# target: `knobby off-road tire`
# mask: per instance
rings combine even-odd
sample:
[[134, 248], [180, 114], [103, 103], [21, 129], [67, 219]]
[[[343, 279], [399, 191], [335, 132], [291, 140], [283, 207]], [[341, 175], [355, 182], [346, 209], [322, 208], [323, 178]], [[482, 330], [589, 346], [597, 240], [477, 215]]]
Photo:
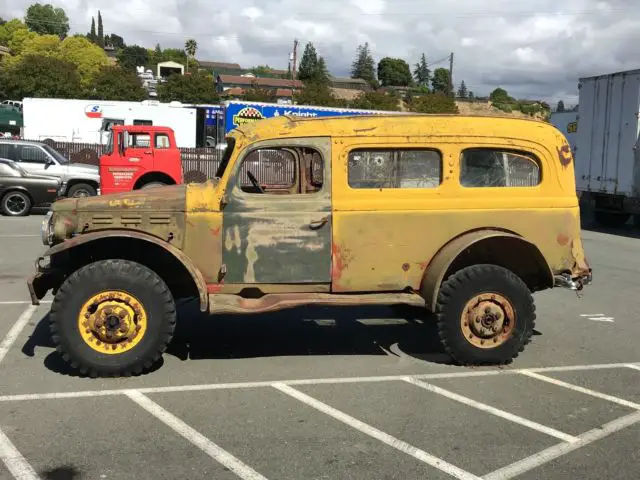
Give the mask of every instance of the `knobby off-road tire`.
[[483, 365], [508, 364], [522, 352], [531, 339], [535, 325], [535, 307], [531, 293], [526, 284], [510, 270], [493, 265], [475, 265], [458, 271], [444, 282], [439, 292], [436, 308], [437, 324], [440, 338], [445, 350], [456, 363], [463, 365]]
[[[66, 279], [55, 296], [50, 313], [50, 327], [52, 338], [58, 352], [69, 365], [84, 375], [97, 376], [127, 376], [148, 370], [162, 355], [173, 336], [176, 322], [176, 306], [172, 295], [164, 281], [150, 269], [138, 263], [122, 260], [108, 260], [92, 263], [78, 270]], [[121, 338], [113, 338], [114, 333]]]

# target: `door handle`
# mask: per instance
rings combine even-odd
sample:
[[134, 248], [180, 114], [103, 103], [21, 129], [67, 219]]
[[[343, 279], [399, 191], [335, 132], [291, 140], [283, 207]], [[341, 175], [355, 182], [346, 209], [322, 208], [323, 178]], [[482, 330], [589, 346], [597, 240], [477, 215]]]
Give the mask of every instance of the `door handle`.
[[152, 151], [150, 150], [148, 151], [144, 151], [144, 154], [151, 155], [152, 153]]
[[320, 228], [326, 224], [330, 218], [327, 216], [318, 221], [314, 221], [309, 224], [309, 226], [312, 230], [316, 230]]

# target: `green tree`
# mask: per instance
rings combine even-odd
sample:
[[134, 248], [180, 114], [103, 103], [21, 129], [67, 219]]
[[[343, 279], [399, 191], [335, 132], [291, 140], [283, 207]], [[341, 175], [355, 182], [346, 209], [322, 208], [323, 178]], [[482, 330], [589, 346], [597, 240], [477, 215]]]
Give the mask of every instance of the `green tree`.
[[298, 79], [302, 81], [307, 81], [312, 80], [316, 77], [318, 69], [318, 59], [317, 52], [313, 44], [310, 41], [306, 46], [303, 54], [301, 59], [298, 71]]
[[361, 94], [355, 99], [348, 103], [351, 108], [374, 110], [395, 111], [399, 111], [399, 99], [396, 95], [391, 95], [381, 91], [373, 91], [371, 92], [365, 92]]
[[243, 97], [245, 101], [261, 102], [274, 103], [277, 99], [274, 91], [272, 90], [261, 88], [253, 84], [252, 88], [246, 89]]
[[294, 99], [297, 104], [318, 106], [341, 107], [347, 106], [347, 102], [337, 99], [333, 94], [330, 88], [326, 84], [311, 82], [307, 82], [301, 91], [295, 94]]
[[462, 81], [459, 88], [457, 92], [457, 96], [460, 98], [465, 99], [468, 97], [468, 90], [464, 81]]
[[267, 65], [258, 65], [256, 66], [255, 66], [250, 69], [251, 73], [252, 73], [258, 77], [267, 77], [271, 75], [272, 75], [272, 68]]
[[97, 39], [96, 32], [95, 21], [94, 17], [92, 17], [90, 31], [87, 37], [91, 42], [96, 43]]
[[313, 82], [325, 85], [329, 85], [330, 81], [330, 75], [328, 71], [324, 57], [320, 56], [318, 60], [316, 67], [315, 72], [312, 79]]
[[471, 100], [475, 100], [475, 96], [473, 91], [469, 91], [468, 95], [468, 99]]
[[431, 80], [431, 72], [428, 66], [425, 54], [423, 53], [421, 57], [419, 62], [415, 64], [414, 75], [415, 81], [418, 86], [428, 88], [430, 84]]
[[65, 12], [62, 8], [55, 8], [50, 4], [45, 4], [35, 3], [28, 7], [25, 17], [25, 22], [31, 31], [43, 35], [49, 34], [64, 37], [69, 33], [69, 20]]
[[285, 76], [286, 79], [292, 80], [293, 78], [291, 63], [289, 61], [287, 72]]
[[435, 114], [449, 114], [453, 113], [455, 114], [459, 113], [458, 107], [452, 98], [440, 92], [441, 93], [431, 93], [423, 95], [414, 99], [410, 106], [411, 111], [418, 113]]
[[92, 43], [87, 39], [82, 37], [72, 37], [65, 38], [60, 44], [57, 55], [62, 59], [72, 63], [77, 66], [79, 76], [81, 83], [84, 87], [88, 87], [103, 67], [109, 65], [109, 60], [104, 50], [100, 47]]
[[412, 75], [408, 63], [402, 59], [398, 58], [385, 57], [378, 63], [378, 78], [383, 86], [409, 86], [412, 82]]
[[28, 40], [36, 36], [37, 34], [30, 32], [27, 26], [18, 19], [13, 19], [0, 26], [0, 44], [8, 47], [12, 50], [14, 54], [20, 54], [24, 43]]
[[187, 55], [187, 73], [189, 70], [189, 58], [195, 59], [195, 56], [197, 51], [198, 45], [195, 39], [188, 39], [185, 43], [185, 51]]
[[137, 101], [141, 101], [147, 98], [147, 93], [142, 86], [136, 74], [128, 70], [123, 69], [119, 66], [106, 66], [99, 71], [88, 91], [88, 96], [93, 99], [108, 100]]
[[375, 64], [368, 42], [358, 46], [355, 60], [352, 64], [351, 73], [351, 78], [360, 78], [366, 80], [371, 86], [376, 79], [375, 72]]
[[123, 39], [124, 38], [118, 35], [113, 33], [109, 35], [106, 35], [105, 40], [105, 45], [108, 45], [114, 47], [115, 49], [119, 49], [124, 48], [125, 44]]
[[0, 17], [0, 26], [2, 26], [6, 23], [8, 23], [3, 19], [5, 18]]
[[50, 56], [28, 55], [21, 57], [19, 62], [4, 69], [0, 69], [0, 96], [11, 98], [37, 97], [52, 98], [81, 98], [83, 93], [76, 66], [69, 62]]
[[561, 100], [559, 101], [558, 101], [556, 109], [557, 112], [565, 112], [565, 105], [563, 101]]
[[157, 91], [159, 100], [163, 102], [178, 101], [185, 103], [215, 103], [219, 101], [215, 88], [213, 77], [207, 72], [196, 72], [191, 75], [170, 75], [166, 82], [159, 84]]
[[104, 47], [105, 43], [103, 24], [101, 13], [102, 12], [98, 11], [98, 29], [97, 44], [102, 48]]
[[448, 92], [449, 88], [450, 79], [449, 72], [446, 68], [438, 68], [433, 72], [433, 77], [431, 81], [432, 85], [432, 89], [434, 93], [441, 92], [439, 93], [444, 93]]
[[491, 92], [489, 97], [492, 103], [506, 103], [510, 102], [514, 100], [509, 96], [507, 91], [501, 88], [497, 88]]
[[131, 46], [126, 46], [119, 51], [116, 56], [119, 64], [122, 68], [134, 71], [137, 66], [147, 66], [149, 63], [149, 52], [143, 47], [136, 45], [129, 45]]

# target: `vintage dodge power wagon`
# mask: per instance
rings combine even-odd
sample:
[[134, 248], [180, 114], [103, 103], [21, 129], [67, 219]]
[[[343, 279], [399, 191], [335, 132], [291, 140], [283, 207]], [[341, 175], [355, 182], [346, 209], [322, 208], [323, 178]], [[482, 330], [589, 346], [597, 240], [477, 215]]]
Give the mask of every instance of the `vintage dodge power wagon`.
[[175, 331], [177, 299], [197, 298], [202, 312], [243, 314], [271, 311], [306, 304], [416, 304], [432, 312], [444, 348], [457, 364], [506, 364], [521, 352], [532, 336], [536, 313], [531, 293], [557, 286], [579, 291], [592, 277], [583, 250], [572, 153], [564, 136], [550, 124], [534, 120], [436, 115], [393, 115], [311, 119], [281, 117], [243, 125], [232, 132], [214, 178], [205, 183], [172, 186], [90, 198], [66, 199], [55, 203], [42, 225], [43, 242], [50, 247], [37, 261], [37, 273], [27, 283], [34, 305], [53, 289], [50, 325], [53, 340], [63, 358], [82, 373], [92, 375], [129, 375], [144, 372], [163, 354]]

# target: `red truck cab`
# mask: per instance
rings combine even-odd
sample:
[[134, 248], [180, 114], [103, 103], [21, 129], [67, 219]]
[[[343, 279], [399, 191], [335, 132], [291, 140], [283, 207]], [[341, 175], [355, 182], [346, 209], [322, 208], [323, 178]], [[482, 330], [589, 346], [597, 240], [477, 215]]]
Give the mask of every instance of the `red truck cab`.
[[101, 193], [105, 194], [125, 192], [133, 190], [164, 185], [170, 185], [183, 183], [181, 155], [176, 143], [173, 130], [167, 127], [136, 125], [113, 125], [107, 151], [100, 159], [100, 169]]

